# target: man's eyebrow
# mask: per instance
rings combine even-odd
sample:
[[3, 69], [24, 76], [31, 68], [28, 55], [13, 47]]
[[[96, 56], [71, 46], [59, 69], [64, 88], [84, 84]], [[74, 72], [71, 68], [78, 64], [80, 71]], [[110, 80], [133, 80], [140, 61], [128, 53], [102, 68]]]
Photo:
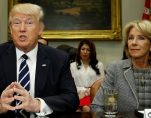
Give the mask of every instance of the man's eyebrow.
[[12, 20], [19, 20], [19, 18], [17, 17], [13, 17]]

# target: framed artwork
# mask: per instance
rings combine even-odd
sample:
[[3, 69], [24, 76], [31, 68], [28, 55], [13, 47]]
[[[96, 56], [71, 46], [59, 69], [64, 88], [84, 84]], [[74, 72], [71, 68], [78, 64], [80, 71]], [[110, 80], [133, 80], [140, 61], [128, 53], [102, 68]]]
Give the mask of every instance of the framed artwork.
[[119, 0], [9, 0], [9, 9], [15, 4], [28, 2], [37, 4], [43, 7], [44, 12], [45, 14], [44, 21], [45, 25], [45, 29], [42, 35], [42, 38], [50, 40], [63, 40], [61, 39], [68, 40], [76, 40], [85, 38], [95, 40], [121, 40], [121, 1]]

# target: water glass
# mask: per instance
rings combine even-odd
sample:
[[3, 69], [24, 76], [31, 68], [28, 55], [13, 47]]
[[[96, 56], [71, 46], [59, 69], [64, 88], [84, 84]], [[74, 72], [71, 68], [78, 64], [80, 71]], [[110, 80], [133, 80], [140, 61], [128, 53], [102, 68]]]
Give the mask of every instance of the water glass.
[[118, 94], [116, 89], [104, 89], [104, 103], [105, 117], [109, 117], [112, 118], [116, 117], [117, 112], [117, 108]]

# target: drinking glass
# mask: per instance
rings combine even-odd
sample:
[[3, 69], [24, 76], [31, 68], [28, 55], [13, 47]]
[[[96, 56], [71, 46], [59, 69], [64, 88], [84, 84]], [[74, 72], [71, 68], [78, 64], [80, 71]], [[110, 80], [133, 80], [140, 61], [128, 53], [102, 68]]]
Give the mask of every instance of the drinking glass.
[[116, 117], [117, 113], [117, 108], [118, 94], [116, 89], [110, 89], [106, 88], [105, 90], [104, 88], [104, 105], [105, 117], [109, 117], [112, 118]]

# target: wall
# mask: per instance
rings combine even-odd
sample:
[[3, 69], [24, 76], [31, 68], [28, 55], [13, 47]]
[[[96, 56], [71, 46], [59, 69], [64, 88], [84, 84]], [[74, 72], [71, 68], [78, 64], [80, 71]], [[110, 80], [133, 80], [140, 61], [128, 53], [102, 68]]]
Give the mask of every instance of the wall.
[[[114, 60], [117, 60], [121, 59], [122, 55], [123, 45], [123, 41], [94, 41], [94, 42], [96, 46], [97, 52], [97, 56], [99, 60], [103, 62], [105, 66], [109, 63]], [[122, 27], [128, 22], [132, 20], [141, 19], [142, 13], [144, 8], [144, 1], [146, 0], [121, 0], [122, 16], [121, 21], [122, 19]], [[0, 43], [7, 41], [7, 23], [6, 25], [7, 17], [7, 4], [6, 0], [0, 0], [0, 35]], [[61, 44], [67, 44], [71, 45], [75, 47], [78, 45], [79, 41], [51, 41], [50, 39], [49, 44], [50, 46], [55, 47], [56, 47]]]
[[7, 21], [8, 13], [7, 8], [8, 10], [7, 5], [7, 0], [0, 0], [0, 43], [6, 42], [7, 38]]
[[[122, 58], [123, 42], [124, 41], [94, 41], [94, 42], [96, 46], [97, 51], [97, 55], [98, 59], [104, 63], [104, 67], [105, 66], [109, 63], [114, 60], [118, 60]], [[142, 17], [142, 13], [144, 8], [143, 9], [144, 5], [144, 0], [124, 0], [120, 1], [122, 2], [121, 6], [122, 22], [122, 27], [128, 22], [132, 20], [140, 19]], [[50, 41], [49, 44], [50, 45], [54, 47], [55, 47], [61, 44], [67, 44], [71, 45], [75, 47], [77, 47], [77, 46], [79, 42], [80, 41], [65, 41], [67, 42], [60, 41], [54, 42], [56, 41]]]

